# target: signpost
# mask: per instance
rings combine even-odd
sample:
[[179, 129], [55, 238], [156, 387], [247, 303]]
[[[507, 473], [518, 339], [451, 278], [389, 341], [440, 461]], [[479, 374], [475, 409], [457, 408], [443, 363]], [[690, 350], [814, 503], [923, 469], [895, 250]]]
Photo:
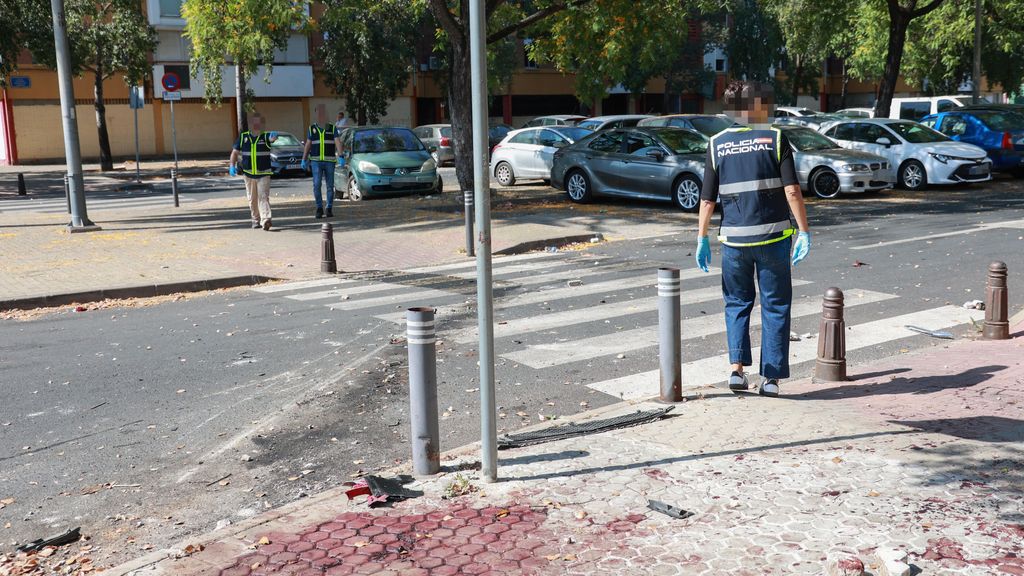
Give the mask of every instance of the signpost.
[[140, 86], [131, 86], [129, 94], [129, 101], [130, 107], [133, 111], [134, 119], [135, 149], [136, 147], [136, 183], [141, 185], [140, 168], [140, 150], [139, 141], [138, 118], [138, 110], [144, 107], [144, 87]]
[[181, 83], [179, 78], [176, 74], [168, 72], [163, 75], [161, 82], [164, 89], [162, 96], [164, 100], [170, 102], [170, 109], [172, 129], [172, 143], [174, 155], [174, 167], [176, 173], [178, 169], [178, 155], [176, 145], [176, 131], [174, 111], [174, 101], [181, 101], [181, 95], [179, 91]]

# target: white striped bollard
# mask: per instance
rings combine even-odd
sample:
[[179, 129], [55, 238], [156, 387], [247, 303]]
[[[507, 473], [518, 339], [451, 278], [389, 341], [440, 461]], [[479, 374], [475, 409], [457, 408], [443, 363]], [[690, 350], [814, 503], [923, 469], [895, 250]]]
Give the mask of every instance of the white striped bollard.
[[464, 208], [466, 236], [466, 251], [468, 256], [475, 257], [475, 252], [474, 225], [473, 221], [474, 215], [474, 193], [471, 189], [464, 192]]
[[681, 328], [680, 295], [681, 291], [680, 272], [678, 268], [659, 268], [657, 285], [658, 295], [659, 327], [660, 389], [660, 401], [665, 402], [680, 402], [682, 398], [681, 365]]
[[436, 338], [434, 318], [434, 309], [429, 307], [408, 308], [406, 316], [409, 380], [410, 415], [413, 470], [416, 475], [424, 476], [436, 474], [440, 471], [439, 456], [439, 435], [436, 372]]

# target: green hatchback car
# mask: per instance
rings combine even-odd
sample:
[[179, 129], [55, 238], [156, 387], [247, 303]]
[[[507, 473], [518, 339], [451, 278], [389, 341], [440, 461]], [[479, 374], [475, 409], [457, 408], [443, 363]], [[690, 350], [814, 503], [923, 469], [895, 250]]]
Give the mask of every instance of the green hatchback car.
[[427, 149], [410, 128], [371, 126], [346, 128], [341, 135], [342, 149], [335, 172], [334, 183], [336, 197], [347, 195], [351, 201], [360, 201], [369, 196], [404, 193], [439, 194], [442, 190], [442, 182], [435, 163]]

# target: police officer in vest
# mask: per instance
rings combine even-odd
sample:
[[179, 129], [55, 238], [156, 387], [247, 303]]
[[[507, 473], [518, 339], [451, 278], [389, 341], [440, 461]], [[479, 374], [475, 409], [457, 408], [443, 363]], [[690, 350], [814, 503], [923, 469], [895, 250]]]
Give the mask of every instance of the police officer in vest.
[[302, 167], [308, 169], [310, 159], [312, 162], [313, 193], [316, 206], [315, 218], [319, 219], [324, 217], [324, 204], [321, 192], [321, 180], [326, 181], [327, 196], [326, 209], [326, 217], [333, 217], [332, 209], [334, 196], [334, 179], [336, 156], [336, 151], [341, 149], [339, 135], [335, 130], [335, 125], [327, 121], [326, 107], [319, 104], [316, 108], [317, 122], [309, 127], [303, 154]]
[[789, 342], [792, 298], [791, 267], [804, 259], [810, 249], [810, 238], [805, 207], [788, 141], [780, 130], [732, 127], [714, 136], [709, 143], [701, 200], [696, 257], [698, 266], [706, 272], [712, 260], [707, 232], [717, 199], [721, 206], [722, 280], [729, 354], [732, 370], [727, 382], [731, 391], [748, 390], [749, 382], [744, 368], [752, 364], [749, 324], [756, 293], [759, 289], [761, 309], [760, 395], [778, 397], [780, 380], [789, 377]]
[[261, 227], [265, 230], [270, 230], [272, 213], [269, 200], [272, 169], [271, 164], [271, 143], [277, 139], [277, 132], [262, 133], [263, 118], [257, 114], [252, 114], [249, 118], [249, 131], [241, 133], [235, 143], [231, 152], [229, 172], [232, 177], [237, 175], [237, 165], [240, 159], [252, 221], [252, 228], [256, 229]]

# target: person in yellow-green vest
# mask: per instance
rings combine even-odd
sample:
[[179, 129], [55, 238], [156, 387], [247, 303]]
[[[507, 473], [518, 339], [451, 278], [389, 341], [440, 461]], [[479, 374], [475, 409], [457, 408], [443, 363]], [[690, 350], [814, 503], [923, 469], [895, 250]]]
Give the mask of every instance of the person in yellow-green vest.
[[308, 170], [312, 161], [313, 194], [316, 206], [315, 218], [319, 219], [324, 217], [324, 202], [321, 192], [321, 180], [326, 181], [326, 217], [333, 217], [332, 209], [334, 196], [334, 176], [337, 151], [341, 149], [339, 135], [336, 131], [335, 125], [327, 121], [326, 107], [319, 104], [316, 108], [316, 122], [308, 127], [301, 168]]
[[277, 132], [262, 132], [263, 120], [261, 116], [254, 114], [249, 119], [249, 130], [240, 134], [233, 147], [230, 158], [229, 174], [236, 177], [239, 163], [240, 163], [252, 220], [252, 229], [260, 228], [269, 231], [272, 225], [272, 216], [270, 203], [271, 163], [271, 143], [277, 139]]

